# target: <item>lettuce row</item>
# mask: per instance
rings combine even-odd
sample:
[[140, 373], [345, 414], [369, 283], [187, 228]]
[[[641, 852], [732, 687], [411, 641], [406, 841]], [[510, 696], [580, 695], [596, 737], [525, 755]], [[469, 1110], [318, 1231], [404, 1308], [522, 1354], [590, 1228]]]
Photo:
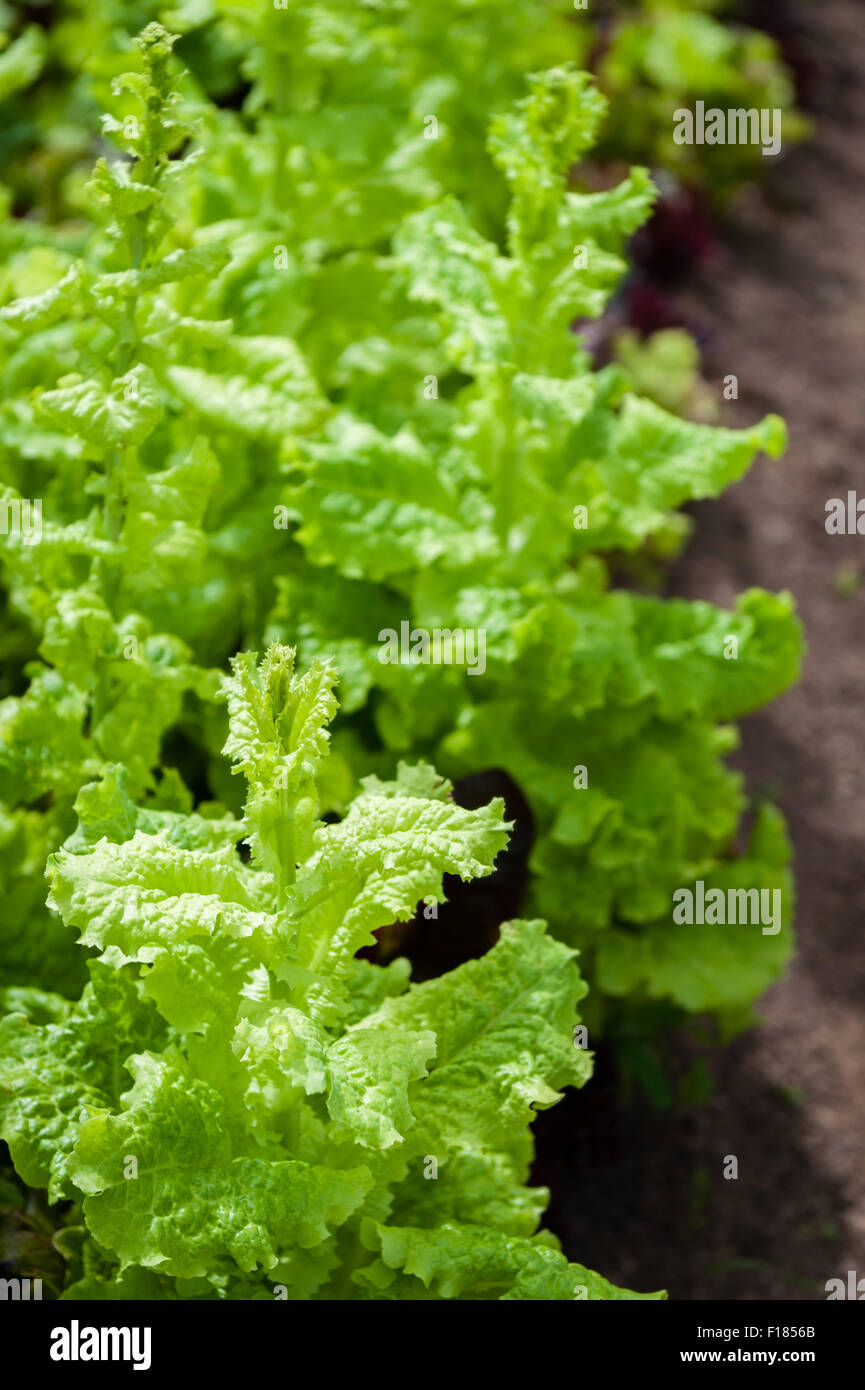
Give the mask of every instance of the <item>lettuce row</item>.
[[51, 903], [92, 951], [89, 982], [77, 1004], [35, 991], [18, 992], [0, 1026], [0, 1124], [23, 1180], [81, 1204], [81, 1227], [69, 1226], [57, 1238], [78, 1271], [63, 1297], [608, 1299], [636, 1297], [564, 1258], [551, 1234], [536, 1231], [548, 1194], [524, 1187], [532, 1152], [529, 1123], [535, 1110], [555, 1104], [562, 1086], [586, 1081], [590, 1057], [572, 1043], [576, 1004], [585, 991], [569, 949], [548, 937], [541, 921], [511, 922], [489, 954], [425, 984], [410, 985], [404, 960], [382, 968], [357, 957], [379, 927], [412, 914], [419, 897], [442, 901], [442, 874], [488, 875], [508, 835], [501, 801], [470, 812], [452, 802], [449, 785], [426, 766], [403, 768], [390, 784], [370, 777], [340, 823], [319, 819], [316, 781], [328, 755], [328, 725], [335, 711], [334, 672], [320, 662], [298, 676], [292, 650], [273, 645], [260, 663], [243, 653], [223, 683], [231, 722], [226, 751], [247, 786], [243, 817], [151, 810], [135, 806], [124, 770], [112, 769], [78, 796], [79, 828], [50, 862]]
[[[109, 761], [127, 766], [131, 793], [179, 811], [191, 804], [175, 773], [153, 779], [167, 732], [205, 742], [213, 790], [232, 802], [216, 753], [221, 735], [210, 666], [261, 635], [299, 641], [304, 660], [333, 656], [342, 670], [344, 711], [369, 708], [382, 751], [371, 754], [348, 722], [339, 740], [348, 762], [332, 759], [331, 804], [344, 806], [352, 783], [347, 764], [392, 776], [397, 756], [412, 749], [456, 773], [503, 764], [528, 794], [537, 822], [535, 904], [559, 937], [581, 945], [594, 980], [612, 994], [669, 998], [682, 1008], [723, 1008], [753, 1000], [790, 953], [789, 912], [781, 935], [741, 941], [742, 961], [707, 932], [705, 967], [689, 973], [680, 941], [665, 924], [672, 888], [717, 874], [789, 887], [783, 826], [768, 808], [745, 858], [731, 853], [744, 804], [739, 780], [720, 764], [735, 739], [726, 724], [780, 692], [796, 675], [801, 642], [788, 599], [752, 591], [731, 616], [703, 604], [670, 603], [609, 589], [609, 556], [670, 536], [682, 501], [714, 495], [744, 472], [759, 449], [777, 454], [784, 432], [774, 417], [742, 433], [688, 423], [633, 395], [615, 367], [594, 374], [571, 321], [600, 312], [624, 267], [623, 244], [650, 207], [652, 187], [639, 169], [609, 193], [583, 194], [568, 186], [568, 170], [594, 141], [604, 105], [584, 75], [561, 68], [531, 78], [529, 95], [492, 119], [488, 146], [508, 224], [503, 245], [491, 241], [452, 196], [402, 217], [387, 248], [338, 250], [300, 183], [290, 207], [244, 204], [273, 163], [273, 144], [228, 139], [203, 127], [191, 157], [170, 159], [189, 129], [175, 98], [169, 36], [154, 28], [142, 43], [142, 71], [120, 79], [107, 130], [133, 157], [132, 163], [99, 164], [90, 188], [105, 221], [91, 233], [85, 256], [23, 250], [12, 261], [14, 287], [32, 291], [1, 309], [5, 385], [3, 474], [9, 488], [45, 496], [43, 544], [5, 543], [2, 550], [11, 614], [41, 641], [26, 693], [0, 702], [4, 739], [0, 781], [16, 846], [40, 830], [44, 848], [71, 829], [71, 797]], [[480, 681], [448, 667], [381, 665], [376, 634], [405, 620], [428, 627], [484, 627], [488, 636], [487, 672]], [[7, 892], [20, 905], [6, 935], [7, 980], [28, 983], [34, 959], [23, 928], [39, 892], [32, 853], [20, 873], [17, 850], [8, 863]], [[305, 160], [285, 112], [280, 138], [287, 169]], [[589, 767], [588, 789], [571, 788], [571, 764]], [[75, 965], [55, 952], [50, 985]], [[34, 818], [41, 798], [51, 799], [52, 825]], [[284, 238], [292, 251], [279, 269], [273, 247]], [[57, 919], [41, 913], [42, 929], [57, 941]], [[585, 506], [590, 525], [574, 529], [575, 505]], [[735, 662], [722, 656], [729, 635], [740, 643]]]

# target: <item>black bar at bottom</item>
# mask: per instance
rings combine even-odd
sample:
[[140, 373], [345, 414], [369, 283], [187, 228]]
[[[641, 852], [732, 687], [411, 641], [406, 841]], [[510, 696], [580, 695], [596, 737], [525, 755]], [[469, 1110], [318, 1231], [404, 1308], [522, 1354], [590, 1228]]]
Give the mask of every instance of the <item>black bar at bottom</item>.
[[[733, 1368], [759, 1366], [768, 1372], [797, 1367], [817, 1372], [823, 1381], [837, 1369], [859, 1367], [864, 1325], [860, 1311], [831, 1302], [699, 1303], [585, 1303], [407, 1302], [400, 1305], [365, 1302], [94, 1302], [0, 1302], [0, 1328], [8, 1386], [39, 1380], [90, 1379], [117, 1373], [213, 1372], [221, 1376], [242, 1373], [246, 1379], [302, 1373], [305, 1381], [317, 1364], [318, 1374], [332, 1381], [344, 1366], [354, 1374], [386, 1372], [403, 1380], [421, 1365], [426, 1378], [437, 1369], [451, 1376], [459, 1363], [488, 1371], [518, 1348], [530, 1352], [535, 1382], [547, 1355], [569, 1363], [575, 1379], [599, 1361], [609, 1374], [665, 1372], [676, 1366], [688, 1374], [711, 1366]], [[555, 1372], [551, 1361], [543, 1378], [558, 1379]]]

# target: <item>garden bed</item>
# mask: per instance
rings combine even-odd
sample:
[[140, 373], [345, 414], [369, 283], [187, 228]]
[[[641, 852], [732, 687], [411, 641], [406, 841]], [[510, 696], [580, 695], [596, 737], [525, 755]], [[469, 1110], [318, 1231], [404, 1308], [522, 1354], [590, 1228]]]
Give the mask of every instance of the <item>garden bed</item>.
[[[692, 507], [696, 533], [671, 578], [670, 592], [726, 605], [752, 584], [793, 591], [806, 632], [808, 653], [801, 682], [766, 710], [743, 720], [739, 763], [753, 791], [771, 790], [789, 819], [796, 850], [798, 952], [786, 975], [760, 1002], [761, 1026], [742, 1035], [711, 1063], [716, 1082], [711, 1099], [659, 1112], [641, 1098], [622, 1104], [610, 1059], [601, 1054], [592, 1085], [539, 1119], [536, 1176], [554, 1188], [549, 1223], [584, 1260], [632, 1287], [660, 1280], [675, 1299], [820, 1299], [828, 1279], [865, 1266], [865, 1204], [862, 1187], [865, 1122], [860, 1062], [865, 1050], [865, 956], [863, 952], [865, 817], [862, 782], [865, 596], [863, 538], [825, 534], [827, 499], [865, 490], [861, 453], [865, 427], [865, 262], [862, 231], [865, 200], [865, 45], [860, 12], [845, 0], [807, 8], [809, 49], [816, 63], [814, 142], [790, 153], [762, 193], [742, 202], [724, 236], [724, 250], [676, 300], [705, 347], [705, 372], [718, 391], [727, 372], [739, 376], [739, 401], [723, 404], [722, 423], [746, 425], [768, 410], [787, 418], [791, 443], [783, 461], [758, 465], [720, 500]], [[724, 1155], [739, 1157], [738, 1181], [723, 1179]]]

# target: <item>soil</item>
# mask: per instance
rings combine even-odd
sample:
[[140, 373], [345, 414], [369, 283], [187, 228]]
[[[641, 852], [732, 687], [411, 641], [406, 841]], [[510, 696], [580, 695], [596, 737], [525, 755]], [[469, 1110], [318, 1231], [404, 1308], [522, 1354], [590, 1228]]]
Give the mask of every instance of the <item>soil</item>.
[[[671, 576], [670, 592], [731, 606], [736, 594], [751, 585], [794, 592], [809, 648], [801, 683], [769, 708], [744, 720], [738, 764], [753, 790], [770, 790], [788, 818], [796, 848], [798, 953], [786, 975], [760, 1002], [762, 1025], [740, 1036], [712, 1063], [716, 1086], [709, 1100], [660, 1112], [638, 1097], [624, 1105], [609, 1057], [600, 1055], [595, 1079], [585, 1090], [539, 1118], [536, 1179], [550, 1184], [555, 1195], [549, 1221], [570, 1256], [639, 1291], [666, 1286], [673, 1299], [792, 1300], [826, 1299], [825, 1282], [853, 1270], [865, 1277], [865, 873], [865, 811], [859, 763], [865, 742], [865, 587], [865, 537], [826, 535], [826, 501], [865, 487], [862, 453], [865, 434], [865, 36], [862, 5], [846, 0], [804, 7], [805, 29], [799, 41], [812, 77], [815, 139], [781, 158], [761, 192], [749, 191], [722, 232], [723, 250], [677, 294], [678, 308], [704, 348], [705, 374], [719, 392], [726, 373], [738, 376], [739, 400], [722, 404], [721, 424], [748, 424], [770, 409], [787, 418], [791, 445], [784, 461], [760, 463], [720, 500], [695, 506], [696, 536]], [[738, 1158], [738, 1179], [722, 1176], [727, 1155]]]

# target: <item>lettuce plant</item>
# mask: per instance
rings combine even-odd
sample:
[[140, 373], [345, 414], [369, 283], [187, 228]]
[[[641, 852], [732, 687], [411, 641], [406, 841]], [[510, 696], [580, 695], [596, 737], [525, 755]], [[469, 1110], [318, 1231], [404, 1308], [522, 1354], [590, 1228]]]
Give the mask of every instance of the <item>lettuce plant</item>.
[[529, 1124], [533, 1111], [556, 1102], [562, 1084], [583, 1084], [590, 1061], [571, 1040], [582, 986], [569, 949], [547, 937], [541, 921], [512, 922], [489, 954], [425, 984], [412, 986], [404, 959], [384, 968], [356, 957], [377, 928], [442, 900], [442, 874], [487, 875], [508, 834], [500, 802], [470, 812], [453, 803], [448, 783], [426, 765], [401, 765], [395, 781], [368, 778], [339, 823], [319, 819], [316, 781], [327, 755], [327, 726], [335, 711], [334, 672], [321, 662], [295, 675], [292, 650], [274, 645], [260, 663], [243, 653], [223, 685], [231, 718], [226, 753], [247, 784], [241, 821], [213, 806], [190, 814], [136, 808], [119, 766], [81, 790], [78, 829], [49, 865], [52, 904], [92, 951], [89, 983], [77, 1004], [33, 990], [20, 992], [0, 1027], [2, 1127], [18, 1171], [28, 1183], [80, 1204], [81, 1223], [56, 1236], [79, 1269], [65, 1297], [608, 1299], [636, 1297], [564, 1258], [550, 1233], [535, 1233], [548, 1194], [524, 1186], [532, 1151]]

